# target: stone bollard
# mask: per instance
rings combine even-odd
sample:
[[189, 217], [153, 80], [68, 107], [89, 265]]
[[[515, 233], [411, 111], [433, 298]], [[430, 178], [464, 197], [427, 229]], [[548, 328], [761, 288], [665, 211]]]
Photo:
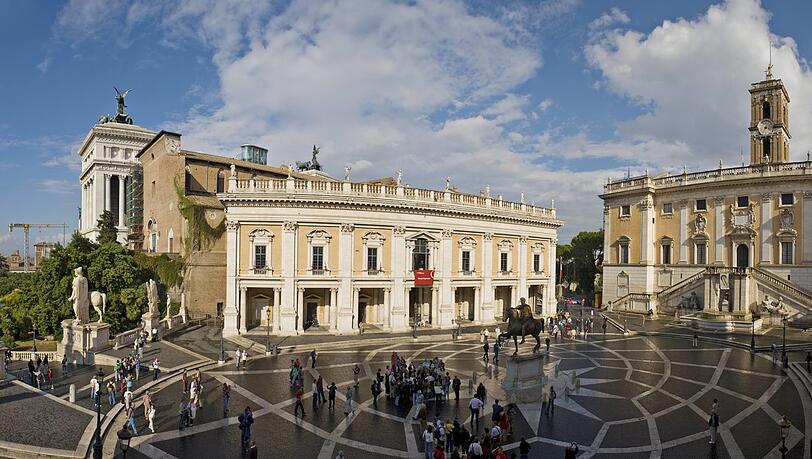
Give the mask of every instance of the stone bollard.
[[75, 384], [71, 384], [69, 387], [69, 402], [71, 403], [75, 403], [76, 401], [76, 388]]

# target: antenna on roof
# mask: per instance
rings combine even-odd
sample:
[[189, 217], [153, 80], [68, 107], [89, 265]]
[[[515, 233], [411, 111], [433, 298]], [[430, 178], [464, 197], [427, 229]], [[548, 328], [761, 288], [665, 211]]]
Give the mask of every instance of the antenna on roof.
[[766, 80], [771, 80], [773, 79], [772, 70], [773, 67], [771, 59], [771, 52], [772, 48], [771, 45], [771, 41], [770, 43], [768, 39], [769, 55], [769, 63], [765, 72], [766, 76]]

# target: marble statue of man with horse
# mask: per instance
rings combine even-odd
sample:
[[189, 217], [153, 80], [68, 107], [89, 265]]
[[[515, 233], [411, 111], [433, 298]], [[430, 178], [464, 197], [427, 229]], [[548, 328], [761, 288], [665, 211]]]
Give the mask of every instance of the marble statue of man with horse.
[[503, 311], [503, 321], [508, 322], [507, 331], [499, 335], [497, 339], [500, 341], [512, 337], [514, 342], [515, 349], [514, 356], [518, 353], [518, 339], [520, 336], [523, 344], [525, 341], [525, 336], [530, 335], [535, 338], [536, 344], [533, 349], [533, 353], [537, 353], [541, 346], [540, 337], [544, 330], [543, 321], [533, 317], [531, 306], [526, 303], [526, 298], [521, 298], [519, 305], [515, 307], [505, 304]]

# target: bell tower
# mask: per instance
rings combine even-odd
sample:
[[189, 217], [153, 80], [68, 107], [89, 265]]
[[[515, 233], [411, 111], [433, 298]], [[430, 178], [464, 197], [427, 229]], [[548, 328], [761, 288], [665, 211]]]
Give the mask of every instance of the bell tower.
[[781, 79], [774, 79], [772, 73], [772, 64], [770, 63], [765, 72], [765, 80], [758, 82], [752, 83], [749, 91], [751, 99], [751, 122], [749, 127], [750, 137], [750, 165], [790, 162], [789, 143], [791, 137], [789, 130], [789, 117], [788, 106], [790, 99]]

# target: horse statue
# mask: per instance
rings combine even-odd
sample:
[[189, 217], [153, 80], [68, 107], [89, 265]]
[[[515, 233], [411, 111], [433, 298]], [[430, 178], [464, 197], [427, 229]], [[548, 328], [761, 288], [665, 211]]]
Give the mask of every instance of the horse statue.
[[520, 316], [520, 311], [509, 306], [506, 302], [503, 308], [503, 321], [508, 323], [506, 332], [500, 334], [496, 339], [500, 340], [512, 337], [514, 342], [515, 350], [513, 355], [518, 354], [518, 336], [523, 338], [528, 334], [535, 338], [536, 344], [533, 349], [533, 353], [537, 353], [541, 346], [540, 337], [539, 337], [543, 330], [543, 321], [533, 318], [525, 319], [527, 326], [523, 328], [523, 322]]
[[100, 323], [103, 322], [103, 315], [106, 310], [106, 301], [107, 297], [106, 293], [96, 291], [90, 292], [90, 300], [93, 307], [99, 316], [98, 322]]

